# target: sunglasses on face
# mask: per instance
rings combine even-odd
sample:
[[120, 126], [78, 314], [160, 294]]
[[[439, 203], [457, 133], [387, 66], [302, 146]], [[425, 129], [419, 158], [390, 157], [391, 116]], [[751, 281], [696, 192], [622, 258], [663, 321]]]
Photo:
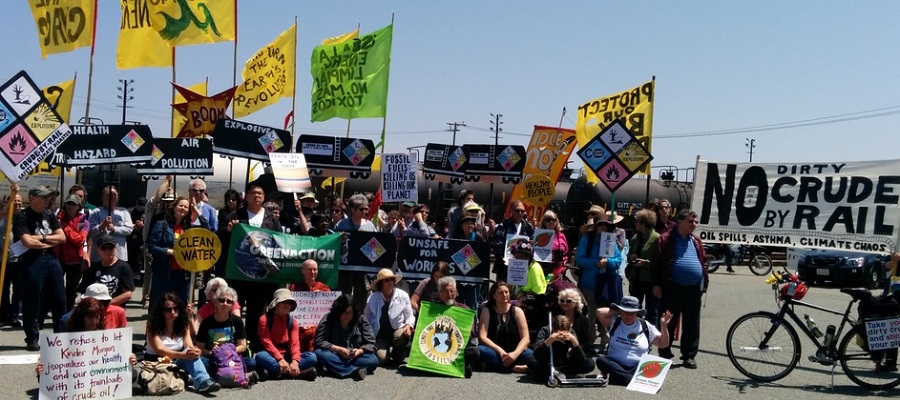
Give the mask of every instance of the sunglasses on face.
[[524, 213], [527, 211], [524, 209], [517, 209], [513, 211], [516, 211], [514, 212], [520, 213]]
[[234, 304], [235, 301], [233, 299], [219, 298], [216, 300], [221, 304], [225, 304], [229, 305]]
[[544, 220], [546, 221], [544, 222], [557, 222], [557, 219], [553, 218], [549, 218]]
[[193, 188], [189, 190], [192, 192], [202, 193], [205, 192], [205, 189], [201, 189]]
[[163, 307], [164, 312], [170, 313], [173, 312], [177, 313], [178, 312], [178, 308], [176, 307]]
[[570, 304], [574, 303], [574, 300], [570, 299], [560, 299], [558, 300], [560, 304]]

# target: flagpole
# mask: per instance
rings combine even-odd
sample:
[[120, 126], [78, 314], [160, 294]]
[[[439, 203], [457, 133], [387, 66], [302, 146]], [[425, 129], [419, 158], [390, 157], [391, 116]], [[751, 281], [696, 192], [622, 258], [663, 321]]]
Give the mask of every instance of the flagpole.
[[[647, 165], [647, 170], [645, 200], [644, 204], [649, 204], [650, 200], [650, 187], [652, 171], [650, 165]], [[653, 89], [655, 92], [655, 75], [653, 75], [651, 80]], [[650, 113], [651, 117], [653, 114], [653, 106], [654, 102], [651, 102], [650, 105], [651, 108]], [[649, 141], [652, 142], [652, 136]], [[648, 145], [650, 144], [648, 141]], [[647, 147], [650, 148], [650, 146]], [[651, 153], [652, 156], [652, 150]]]
[[[176, 47], [171, 47], [172, 65], [172, 82], [173, 84], [177, 83], [176, 76]], [[176, 99], [176, 90], [174, 85], [172, 85], [171, 92], [171, 103], [175, 105]], [[176, 138], [178, 133], [174, 131], [174, 122], [171, 124], [172, 130], [170, 137]], [[171, 111], [171, 118], [173, 122], [176, 118], [176, 111], [174, 106]]]
[[[235, 19], [234, 23], [235, 37], [233, 48], [233, 80], [232, 87], [237, 86], [237, 68], [238, 36], [238, 0], [234, 0], [234, 5]], [[229, 160], [229, 189], [232, 189], [233, 183], [234, 158], [232, 156]], [[232, 101], [232, 113], [234, 113], [234, 104]], [[207, 94], [208, 92], [208, 76], [207, 78]], [[249, 158], [248, 160], [248, 174], [249, 172]]]
[[293, 115], [294, 121], [291, 125], [291, 147], [290, 151], [294, 153], [294, 139], [296, 115], [296, 108], [297, 86], [296, 84], [297, 80], [297, 64], [296, 59], [297, 55], [298, 35], [298, 18], [295, 14], [294, 31], [295, 29], [294, 48], [294, 56], [293, 81], [294, 88], [293, 89], [291, 114]]
[[91, 47], [89, 62], [89, 71], [87, 95], [84, 120], [85, 120], [85, 124], [90, 124], [90, 109], [92, 86], [92, 82], [94, 66], [94, 59], [96, 44], [96, 40], [98, 5], [98, 0], [94, 0], [94, 10], [93, 27]]

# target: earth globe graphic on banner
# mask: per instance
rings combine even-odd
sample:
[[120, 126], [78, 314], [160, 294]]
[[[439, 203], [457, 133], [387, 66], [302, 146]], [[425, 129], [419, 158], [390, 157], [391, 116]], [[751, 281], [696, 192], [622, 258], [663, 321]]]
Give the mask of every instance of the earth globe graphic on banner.
[[247, 234], [240, 242], [234, 252], [234, 257], [235, 263], [238, 268], [243, 274], [252, 279], [263, 279], [271, 277], [275, 275], [280, 271], [279, 266], [266, 256], [267, 251], [279, 249], [283, 247], [271, 234], [260, 231], [255, 231]]

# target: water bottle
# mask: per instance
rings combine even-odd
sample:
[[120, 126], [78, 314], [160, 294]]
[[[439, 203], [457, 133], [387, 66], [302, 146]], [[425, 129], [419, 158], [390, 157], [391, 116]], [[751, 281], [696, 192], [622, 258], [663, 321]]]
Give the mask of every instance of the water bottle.
[[805, 314], [804, 316], [806, 323], [807, 327], [813, 334], [816, 338], [820, 338], [823, 337], [823, 333], [819, 330], [818, 326], [812, 318], [810, 318], [808, 314]]
[[828, 347], [829, 347], [834, 339], [836, 328], [834, 325], [828, 325], [826, 329], [826, 332], [824, 338], [823, 346]]

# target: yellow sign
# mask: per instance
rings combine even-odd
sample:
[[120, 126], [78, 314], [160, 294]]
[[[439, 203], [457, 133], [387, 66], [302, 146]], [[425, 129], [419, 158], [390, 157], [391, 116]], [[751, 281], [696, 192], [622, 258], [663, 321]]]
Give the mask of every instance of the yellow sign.
[[172, 105], [172, 107], [187, 119], [177, 137], [192, 137], [208, 135], [212, 134], [219, 119], [228, 118], [226, 111], [232, 100], [236, 87], [231, 88], [209, 97], [197, 93], [173, 83], [176, 90], [179, 93], [186, 99], [186, 102]]
[[[620, 121], [651, 154], [653, 107], [655, 91], [655, 81], [650, 81], [639, 86], [622, 92], [588, 101], [578, 107], [576, 128], [578, 145], [582, 148], [605, 128], [616, 120]], [[592, 183], [598, 182], [598, 178], [590, 168], [586, 168], [587, 180]], [[641, 170], [636, 172], [649, 174], [651, 168], [649, 163]]]
[[555, 191], [554, 185], [552, 181], [548, 176], [540, 175], [532, 175], [523, 182], [525, 198], [524, 199], [525, 202], [537, 207], [546, 207], [552, 199]]
[[148, 5], [152, 0], [121, 0], [121, 21], [116, 54], [116, 63], [118, 69], [126, 69], [142, 67], [169, 67], [173, 65], [173, 53], [166, 41], [161, 38], [159, 33], [151, 26]]
[[75, 87], [75, 79], [64, 82], [43, 88], [42, 91], [50, 104], [55, 109], [62, 119], [64, 123], [69, 123]]
[[632, 142], [626, 146], [624, 150], [617, 154], [617, 156], [628, 169], [632, 171], [638, 170], [644, 162], [645, 162], [651, 157], [638, 142]]
[[46, 58], [48, 54], [68, 52], [78, 48], [90, 46], [92, 42], [94, 27], [94, 0], [57, 0], [53, 1], [43, 0], [28, 0], [34, 18], [38, 33], [42, 57]]
[[173, 252], [176, 262], [185, 270], [191, 272], [202, 272], [213, 267], [220, 256], [222, 247], [220, 238], [214, 233], [204, 228], [190, 228], [180, 235], [176, 241], [173, 248]]
[[293, 96], [294, 90], [296, 51], [296, 25], [294, 25], [269, 44], [261, 49], [246, 62], [242, 75], [244, 81], [238, 88], [235, 94], [233, 109], [235, 118], [240, 118], [250, 114], [270, 105], [277, 103], [280, 98], [289, 98]]

